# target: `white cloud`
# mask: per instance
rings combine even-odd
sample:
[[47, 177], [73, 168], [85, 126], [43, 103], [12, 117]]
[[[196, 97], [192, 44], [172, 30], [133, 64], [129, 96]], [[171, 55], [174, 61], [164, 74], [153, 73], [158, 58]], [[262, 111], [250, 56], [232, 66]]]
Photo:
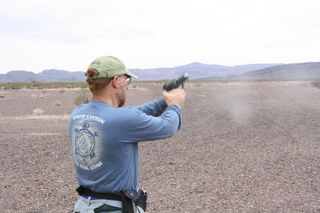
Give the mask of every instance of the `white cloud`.
[[191, 1], [173, 0], [152, 1], [146, 0], [112, 0], [108, 1], [100, 0], [73, 0], [63, 1], [13, 0], [3, 2], [0, 8], [0, 43], [2, 51], [1, 56], [0, 73], [5, 73], [10, 70], [17, 69], [29, 70], [39, 72], [45, 69], [53, 68], [71, 70], [85, 70], [88, 63], [100, 55], [115, 55], [124, 61], [128, 68], [172, 67], [198, 61], [202, 63], [230, 65], [253, 63], [288, 63], [314, 61], [319, 61], [320, 47], [319, 37], [320, 35], [318, 5], [317, 0], [276, 0], [260, 1], [246, 0], [240, 1], [228, 0], [217, 2], [206, 0]]

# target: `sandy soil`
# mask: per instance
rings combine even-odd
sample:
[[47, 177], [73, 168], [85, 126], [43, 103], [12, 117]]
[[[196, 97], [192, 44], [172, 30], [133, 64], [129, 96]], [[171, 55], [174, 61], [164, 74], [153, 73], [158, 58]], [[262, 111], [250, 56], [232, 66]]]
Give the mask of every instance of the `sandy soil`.
[[[174, 137], [164, 140], [140, 143], [141, 187], [149, 192], [149, 201], [148, 212], [320, 212], [320, 90], [312, 87], [309, 82], [285, 82], [213, 83], [194, 82], [186, 84], [187, 99], [183, 112], [183, 127]], [[74, 107], [75, 90], [67, 90], [63, 93], [59, 90], [47, 90], [46, 94], [40, 90], [21, 90], [17, 91], [2, 91], [0, 101], [0, 141], [1, 147], [0, 166], [0, 212], [71, 212], [77, 197], [75, 190], [77, 186], [70, 151], [67, 131], [68, 117]], [[161, 96], [161, 84], [133, 83], [128, 93], [127, 105], [137, 105]], [[35, 108], [41, 108], [45, 112], [40, 116], [32, 115]], [[60, 102], [61, 106], [56, 106], [55, 102]]]

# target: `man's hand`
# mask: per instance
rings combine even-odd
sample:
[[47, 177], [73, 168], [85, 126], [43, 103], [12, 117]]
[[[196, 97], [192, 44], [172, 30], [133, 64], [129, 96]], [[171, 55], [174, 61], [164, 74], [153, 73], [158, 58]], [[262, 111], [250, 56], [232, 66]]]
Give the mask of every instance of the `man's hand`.
[[173, 89], [168, 92], [164, 90], [163, 93], [162, 92], [165, 101], [168, 106], [174, 104], [176, 104], [180, 106], [181, 108], [184, 105], [186, 94], [184, 90], [185, 89], [179, 88], [175, 88], [177, 89]]

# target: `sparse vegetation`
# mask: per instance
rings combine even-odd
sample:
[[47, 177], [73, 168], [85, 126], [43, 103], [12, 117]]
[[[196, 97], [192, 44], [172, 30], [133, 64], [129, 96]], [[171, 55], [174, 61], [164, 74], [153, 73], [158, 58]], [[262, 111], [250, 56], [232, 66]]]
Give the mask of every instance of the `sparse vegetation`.
[[320, 88], [320, 78], [316, 78], [318, 79], [314, 79], [311, 83], [311, 85], [317, 88]]
[[39, 116], [43, 114], [44, 112], [44, 110], [40, 108], [36, 108], [38, 109], [34, 109], [33, 112], [34, 115], [38, 115]]
[[16, 90], [24, 88], [29, 89], [50, 89], [67, 88], [71, 89], [72, 88], [85, 88], [86, 86], [86, 82], [37, 82], [33, 81], [31, 82], [14, 82], [4, 83], [0, 83], [0, 87], [4, 90]]
[[61, 106], [63, 104], [59, 101], [56, 101], [54, 104], [54, 106]]
[[[66, 89], [82, 88], [87, 88], [87, 82], [37, 82], [33, 81], [31, 82], [18, 82], [0, 83], [1, 90], [10, 90], [31, 89], [36, 89], [41, 90], [45, 94], [48, 89], [60, 89], [60, 93], [64, 93]], [[188, 80], [188, 83], [197, 82], [216, 82], [220, 83], [241, 82], [272, 82], [277, 81], [275, 82], [284, 81], [311, 81], [312, 86], [320, 88], [320, 78], [316, 78], [312, 79], [206, 79]], [[134, 81], [131, 86], [134, 88], [138, 87], [137, 84], [142, 83], [146, 83], [163, 84], [169, 81], [167, 80], [159, 80], [157, 81]]]
[[87, 88], [82, 88], [82, 89], [76, 92], [77, 93], [75, 98], [74, 103], [77, 106], [85, 103], [89, 103], [92, 99], [91, 93], [89, 89]]

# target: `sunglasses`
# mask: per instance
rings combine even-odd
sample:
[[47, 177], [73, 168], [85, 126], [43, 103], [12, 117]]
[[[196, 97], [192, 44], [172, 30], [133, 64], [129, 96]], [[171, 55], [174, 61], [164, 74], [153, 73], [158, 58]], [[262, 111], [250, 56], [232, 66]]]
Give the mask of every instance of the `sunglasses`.
[[[126, 75], [122, 75], [122, 76], [126, 76], [128, 78], [124, 79], [126, 80], [126, 84], [129, 85], [131, 82], [132, 78], [130, 76]], [[114, 78], [115, 77], [112, 77], [112, 81]]]
[[126, 82], [128, 86], [131, 82], [132, 78], [131, 77], [127, 77], [129, 78], [126, 78]]

